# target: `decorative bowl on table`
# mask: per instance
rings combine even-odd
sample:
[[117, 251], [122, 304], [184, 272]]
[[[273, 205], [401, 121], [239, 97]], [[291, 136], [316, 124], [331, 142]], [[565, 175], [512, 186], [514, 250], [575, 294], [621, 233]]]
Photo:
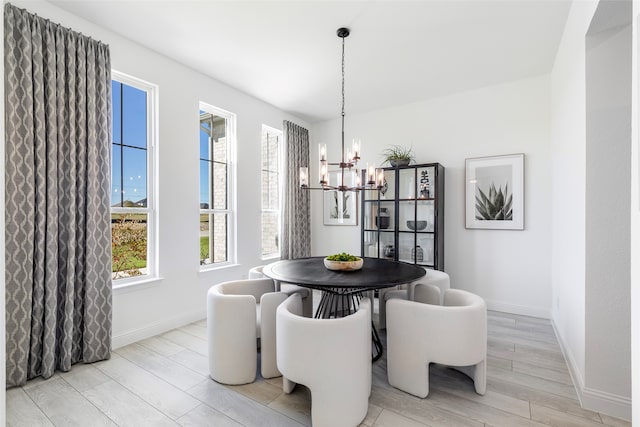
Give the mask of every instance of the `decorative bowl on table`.
[[331, 255], [324, 258], [324, 265], [327, 269], [337, 271], [353, 271], [360, 270], [363, 265], [363, 258], [343, 253], [341, 254]]
[[427, 226], [427, 221], [425, 220], [421, 220], [415, 221], [411, 220], [407, 220], [406, 223], [407, 227], [411, 230], [422, 230], [426, 228]]

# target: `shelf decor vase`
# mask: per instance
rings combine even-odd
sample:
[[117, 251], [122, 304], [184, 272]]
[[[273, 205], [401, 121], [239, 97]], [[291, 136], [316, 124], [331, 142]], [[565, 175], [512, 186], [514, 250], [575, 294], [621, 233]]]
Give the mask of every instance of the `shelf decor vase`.
[[378, 229], [388, 229], [390, 224], [390, 216], [388, 211], [387, 208], [380, 208], [380, 212], [379, 213], [377, 217], [376, 215], [376, 225]]
[[395, 249], [393, 245], [388, 245], [383, 248], [383, 253], [384, 257], [389, 258], [394, 258], [395, 256]]
[[411, 253], [411, 259], [414, 261], [418, 262], [422, 262], [424, 259], [424, 253], [423, 249], [419, 246], [414, 247], [416, 248], [412, 248]]

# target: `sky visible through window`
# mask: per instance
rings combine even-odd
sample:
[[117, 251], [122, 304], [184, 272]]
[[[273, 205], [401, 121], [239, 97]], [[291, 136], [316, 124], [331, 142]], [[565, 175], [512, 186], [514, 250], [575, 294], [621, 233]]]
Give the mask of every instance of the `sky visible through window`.
[[[200, 186], [200, 202], [201, 208], [209, 207], [209, 172], [207, 167], [203, 167], [203, 162], [207, 160], [211, 160], [209, 152], [209, 135], [205, 129], [210, 130], [210, 125], [206, 122], [201, 122], [199, 135], [200, 143]], [[207, 112], [201, 110], [200, 113], [201, 115]]]
[[[130, 207], [147, 205], [147, 95], [144, 91], [112, 79], [112, 120], [113, 126], [112, 143], [112, 177], [111, 206], [117, 206]], [[200, 203], [209, 205], [209, 176], [208, 169], [200, 167]], [[208, 133], [201, 128], [199, 135], [200, 143], [200, 160], [212, 161], [208, 138]], [[204, 127], [209, 127], [208, 123], [203, 123]]]
[[126, 206], [132, 204], [136, 206], [147, 206], [147, 95], [144, 91], [117, 81], [112, 80], [112, 120], [113, 125], [112, 164], [112, 190], [111, 194], [112, 206]]
[[199, 154], [200, 158], [200, 209], [227, 209], [227, 178], [228, 168], [227, 137], [227, 118], [202, 110], [200, 114]]

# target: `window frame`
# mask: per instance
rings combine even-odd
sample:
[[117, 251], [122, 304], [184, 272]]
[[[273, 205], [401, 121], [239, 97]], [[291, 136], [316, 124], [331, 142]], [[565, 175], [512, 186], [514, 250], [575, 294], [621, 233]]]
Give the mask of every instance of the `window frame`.
[[278, 251], [270, 254], [262, 254], [262, 237], [261, 238], [261, 260], [270, 260], [280, 258], [281, 254], [282, 230], [281, 231], [283, 200], [283, 186], [284, 168], [283, 131], [263, 124], [261, 130], [261, 146], [260, 169], [260, 178], [262, 181], [262, 173], [264, 170], [262, 167], [263, 156], [262, 158], [262, 139], [265, 132], [268, 134], [271, 133], [276, 134], [278, 138], [278, 151], [277, 155], [278, 161], [278, 168], [277, 172], [278, 176], [278, 205], [277, 209], [273, 209], [265, 208], [262, 204], [262, 196], [261, 199], [261, 218], [260, 216], [261, 236], [262, 236], [262, 215], [265, 213], [277, 213], [277, 224]]
[[[198, 112], [198, 128], [200, 133], [200, 111], [205, 111], [210, 114], [226, 119], [226, 144], [227, 164], [227, 205], [226, 209], [211, 208], [214, 206], [212, 193], [210, 196], [209, 205], [209, 209], [199, 209], [199, 216], [205, 214], [209, 215], [216, 214], [227, 214], [227, 224], [226, 247], [227, 257], [226, 261], [203, 264], [199, 262], [199, 271], [208, 271], [228, 267], [236, 264], [237, 255], [236, 250], [237, 245], [236, 222], [237, 209], [236, 206], [236, 158], [237, 136], [236, 132], [237, 120], [236, 114], [204, 102], [200, 101]], [[213, 256], [213, 249], [214, 239], [210, 238], [214, 228], [210, 228], [210, 237], [209, 256]], [[202, 159], [198, 149], [198, 177], [200, 177], [200, 162]], [[198, 187], [200, 191], [200, 182], [198, 182]], [[209, 175], [209, 180], [211, 183], [211, 175]]]
[[[146, 93], [147, 129], [147, 144], [146, 148], [147, 160], [146, 186], [147, 206], [134, 208], [118, 207], [110, 207], [110, 214], [147, 213], [147, 274], [130, 277], [112, 279], [112, 288], [115, 289], [145, 283], [159, 278], [158, 259], [158, 238], [159, 234], [158, 223], [158, 206], [157, 202], [158, 176], [157, 151], [158, 141], [158, 87], [159, 86], [116, 70], [111, 70], [111, 80], [133, 87]], [[112, 129], [111, 145], [114, 146]]]

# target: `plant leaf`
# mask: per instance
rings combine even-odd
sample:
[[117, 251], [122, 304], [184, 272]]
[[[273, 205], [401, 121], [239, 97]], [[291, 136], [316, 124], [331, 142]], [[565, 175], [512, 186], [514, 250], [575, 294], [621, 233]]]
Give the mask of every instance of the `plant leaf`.
[[512, 194], [509, 194], [507, 182], [503, 191], [502, 186], [496, 187], [494, 182], [492, 182], [489, 187], [488, 195], [479, 187], [477, 187], [478, 193], [475, 197], [476, 205], [476, 219], [481, 220], [512, 220]]

